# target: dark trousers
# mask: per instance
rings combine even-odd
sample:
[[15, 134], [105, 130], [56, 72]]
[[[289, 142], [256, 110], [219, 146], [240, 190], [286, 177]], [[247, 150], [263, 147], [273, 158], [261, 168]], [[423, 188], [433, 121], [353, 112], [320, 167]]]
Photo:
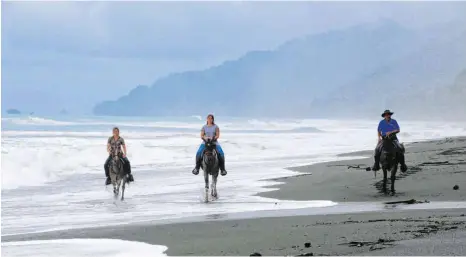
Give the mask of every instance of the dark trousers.
[[[399, 142], [397, 138], [393, 142], [395, 146], [397, 152], [397, 156], [399, 157], [400, 164], [403, 166], [407, 165], [405, 163], [405, 161], [404, 150], [402, 146]], [[383, 147], [383, 142], [384, 141], [380, 140], [377, 145], [374, 152], [374, 163], [375, 161], [374, 167], [378, 166], [379, 164]], [[402, 170], [404, 169], [402, 166]]]
[[[131, 174], [131, 168], [130, 163], [127, 157], [120, 157], [120, 158], [123, 162], [123, 164], [124, 170], [126, 174]], [[109, 155], [105, 162], [104, 166], [105, 174], [106, 177], [109, 177], [109, 162], [111, 161], [112, 157], [113, 156]]]
[[[380, 140], [377, 145], [375, 149], [374, 155], [376, 156], [380, 156], [382, 152], [383, 145], [383, 141], [381, 140]], [[398, 140], [396, 139], [397, 140], [393, 140], [394, 145], [398, 153], [403, 153], [402, 151], [402, 147]]]

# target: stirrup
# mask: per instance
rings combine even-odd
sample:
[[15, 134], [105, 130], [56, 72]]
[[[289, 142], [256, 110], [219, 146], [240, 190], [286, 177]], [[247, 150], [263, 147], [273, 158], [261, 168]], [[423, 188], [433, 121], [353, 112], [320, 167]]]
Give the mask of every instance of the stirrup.
[[128, 173], [130, 174], [127, 174], [127, 182], [134, 182], [134, 178], [133, 178], [132, 174]]
[[400, 168], [401, 172], [405, 173], [408, 169], [408, 168], [406, 164], [399, 165], [402, 166]]
[[192, 170], [192, 172], [194, 175], [198, 175], [199, 173], [199, 169], [195, 168]]
[[223, 176], [227, 175], [227, 171], [225, 170], [221, 170], [221, 175]]

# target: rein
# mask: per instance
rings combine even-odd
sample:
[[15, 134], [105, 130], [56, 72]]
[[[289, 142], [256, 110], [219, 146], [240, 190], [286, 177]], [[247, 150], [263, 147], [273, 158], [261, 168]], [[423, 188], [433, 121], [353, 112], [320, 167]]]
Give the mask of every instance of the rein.
[[205, 163], [210, 165], [211, 163], [212, 165], [215, 160], [216, 154], [214, 154], [214, 150], [205, 150], [204, 155], [207, 158], [205, 159], [204, 160]]

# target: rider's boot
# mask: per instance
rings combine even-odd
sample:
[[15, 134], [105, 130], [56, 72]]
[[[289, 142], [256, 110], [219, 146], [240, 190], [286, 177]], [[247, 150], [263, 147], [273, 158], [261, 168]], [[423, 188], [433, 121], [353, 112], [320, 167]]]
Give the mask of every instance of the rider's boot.
[[220, 154], [218, 154], [219, 164], [219, 166], [221, 171], [221, 175], [223, 176], [227, 175], [227, 172], [225, 168], [225, 161], [224, 157]]
[[127, 178], [127, 182], [134, 182], [134, 178], [132, 174], [131, 173], [131, 166], [129, 161], [126, 157], [124, 160], [124, 165]]
[[105, 185], [109, 185], [111, 184], [111, 180], [109, 176], [109, 169], [108, 165], [104, 165], [105, 172], [106, 178]]
[[198, 175], [199, 174], [199, 170], [201, 165], [202, 157], [202, 155], [198, 156], [196, 156], [196, 165], [195, 167], [192, 171], [192, 172], [194, 175]]
[[130, 174], [127, 174], [127, 182], [134, 182], [134, 178], [132, 174], [128, 173]]
[[109, 176], [109, 162], [111, 159], [110, 154], [104, 164], [105, 175], [106, 177], [105, 185], [107, 186], [107, 185], [111, 184], [111, 180]]
[[402, 172], [406, 172], [408, 168], [405, 162], [405, 157], [403, 153], [399, 153], [399, 159], [401, 168], [400, 166], [400, 168]]
[[380, 154], [381, 156], [380, 152], [377, 152], [374, 157], [374, 164], [372, 168], [373, 171], [377, 171], [380, 170]]

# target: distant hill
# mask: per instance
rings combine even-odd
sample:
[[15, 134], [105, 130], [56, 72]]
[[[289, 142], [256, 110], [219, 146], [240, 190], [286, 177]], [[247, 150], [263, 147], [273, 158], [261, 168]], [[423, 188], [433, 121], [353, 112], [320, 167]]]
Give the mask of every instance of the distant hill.
[[9, 114], [18, 115], [22, 113], [18, 110], [16, 109], [9, 109], [5, 111], [7, 112], [5, 113]]
[[[447, 91], [450, 95], [449, 99], [459, 104], [462, 104], [466, 106], [466, 67], [456, 78], [453, 84], [449, 89], [448, 91]], [[466, 112], [466, 109], [462, 110]]]
[[311, 109], [323, 109], [320, 115], [325, 116], [337, 113], [343, 117], [350, 114], [369, 115], [374, 112], [374, 108], [382, 109], [395, 109], [402, 110], [406, 116], [417, 116], [420, 111], [434, 108], [431, 113], [442, 115], [442, 112], [437, 113], [439, 102], [434, 97], [439, 97], [439, 93], [449, 89], [447, 87], [466, 66], [466, 30], [465, 32], [419, 48], [404, 57], [380, 67], [369, 74], [354, 81], [313, 102]]
[[452, 86], [447, 89], [446, 93], [447, 95], [444, 100], [447, 104], [448, 112], [454, 117], [458, 119], [462, 119], [466, 118], [466, 68], [456, 77]]
[[465, 69], [457, 75], [452, 83], [448, 87], [444, 88], [439, 88], [428, 93], [425, 99], [425, 103], [433, 103], [426, 106], [424, 103], [424, 110], [436, 116], [440, 116], [446, 119], [461, 120], [466, 120], [466, 65]]
[[158, 80], [151, 86], [140, 86], [118, 99], [97, 104], [94, 109], [95, 115], [134, 115], [138, 116], [167, 115], [189, 115], [213, 112], [221, 115], [244, 116], [282, 116], [333, 117], [350, 114], [371, 115], [385, 108], [401, 108], [405, 102], [404, 97], [445, 85], [451, 82], [456, 74], [466, 66], [466, 30], [439, 28], [423, 31], [409, 30], [390, 20], [384, 20], [374, 23], [364, 24], [341, 30], [332, 31], [289, 41], [272, 51], [253, 51], [235, 61], [229, 61], [206, 70], [173, 74]]

